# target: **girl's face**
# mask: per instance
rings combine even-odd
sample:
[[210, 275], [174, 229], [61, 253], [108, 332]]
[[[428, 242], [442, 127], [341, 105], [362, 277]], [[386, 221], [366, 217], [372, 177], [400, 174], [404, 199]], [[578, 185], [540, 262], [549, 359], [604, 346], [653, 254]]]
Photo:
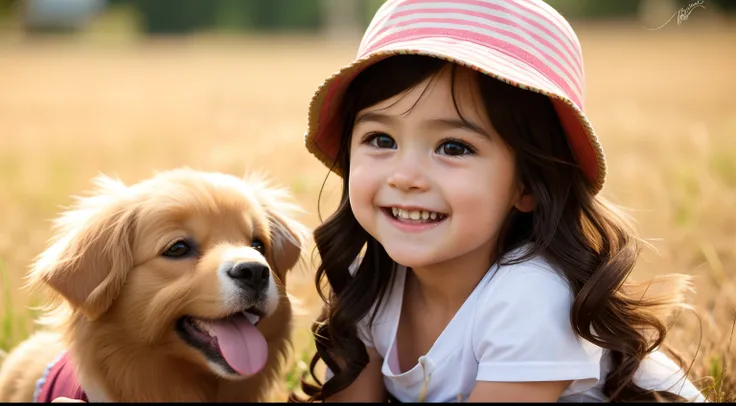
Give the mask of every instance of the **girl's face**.
[[383, 245], [390, 257], [399, 264], [414, 268], [436, 265], [449, 260], [475, 263], [475, 259], [488, 266], [504, 221], [514, 206], [521, 211], [530, 211], [534, 204], [530, 196], [522, 194], [523, 188], [516, 175], [514, 154], [495, 131], [483, 109], [481, 98], [472, 71], [459, 67], [455, 73], [455, 106], [453, 99], [451, 69], [444, 69], [408, 91], [361, 110], [355, 120], [350, 149], [349, 196], [354, 215], [363, 228]]

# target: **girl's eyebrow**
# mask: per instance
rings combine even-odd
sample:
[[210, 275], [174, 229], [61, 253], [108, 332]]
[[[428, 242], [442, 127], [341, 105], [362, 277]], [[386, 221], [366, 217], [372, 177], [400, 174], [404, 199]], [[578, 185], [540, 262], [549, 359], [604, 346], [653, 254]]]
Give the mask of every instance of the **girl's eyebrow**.
[[430, 125], [433, 125], [447, 128], [448, 129], [461, 129], [470, 131], [482, 136], [490, 140], [492, 139], [490, 134], [484, 129], [479, 125], [467, 120], [463, 120], [459, 118], [441, 118], [437, 119], [429, 120]]
[[[463, 120], [459, 118], [438, 118], [436, 119], [427, 120], [425, 125], [432, 127], [439, 127], [447, 129], [460, 129], [470, 131], [482, 136], [488, 139], [492, 139], [491, 135], [484, 129], [480, 126], [468, 120]], [[356, 126], [361, 123], [370, 122], [376, 122], [381, 124], [390, 125], [395, 124], [398, 119], [395, 116], [383, 114], [376, 112], [366, 112], [357, 116], [354, 126]]]
[[375, 122], [388, 125], [395, 123], [396, 119], [392, 116], [383, 114], [376, 112], [368, 112], [360, 114], [356, 117], [354, 127], [361, 123], [366, 122]]

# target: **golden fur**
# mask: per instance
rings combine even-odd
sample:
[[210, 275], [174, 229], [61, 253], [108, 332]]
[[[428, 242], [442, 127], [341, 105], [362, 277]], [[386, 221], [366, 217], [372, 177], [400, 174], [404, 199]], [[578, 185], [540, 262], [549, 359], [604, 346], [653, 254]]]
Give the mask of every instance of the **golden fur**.
[[[78, 377], [91, 400], [124, 401], [167, 401], [248, 402], [268, 400], [268, 392], [281, 376], [281, 368], [290, 346], [292, 304], [285, 290], [288, 269], [294, 268], [302, 257], [309, 230], [292, 217], [301, 210], [290, 202], [288, 192], [273, 187], [256, 176], [246, 179], [215, 173], [205, 173], [185, 168], [162, 173], [130, 187], [103, 175], [95, 180], [97, 188], [90, 196], [80, 198], [73, 209], [63, 214], [57, 221], [51, 246], [38, 257], [27, 279], [32, 288], [49, 288], [50, 305], [41, 323], [47, 326], [47, 331], [38, 332], [6, 355], [0, 366], [0, 401], [31, 401], [36, 383], [45, 367], [67, 347], [78, 368]], [[261, 372], [246, 379], [224, 376], [205, 357], [175, 333], [176, 321], [186, 315], [207, 319], [221, 318], [238, 310], [223, 292], [227, 290], [218, 269], [224, 261], [259, 261], [269, 266], [277, 294], [267, 316], [256, 326], [268, 343], [268, 361]], [[185, 236], [197, 241], [198, 257], [174, 260], [160, 256], [169, 244]], [[255, 237], [267, 247], [263, 256], [250, 245]]]

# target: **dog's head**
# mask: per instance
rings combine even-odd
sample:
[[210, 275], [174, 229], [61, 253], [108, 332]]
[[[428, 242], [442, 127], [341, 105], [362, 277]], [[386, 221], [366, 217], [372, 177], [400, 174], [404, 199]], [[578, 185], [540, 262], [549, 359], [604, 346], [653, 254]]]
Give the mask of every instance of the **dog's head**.
[[96, 178], [97, 188], [91, 196], [78, 199], [76, 206], [57, 220], [57, 235], [52, 245], [40, 255], [30, 274], [30, 283], [51, 287], [72, 310], [72, 330], [86, 324], [90, 333], [135, 351], [141, 348], [155, 348], [157, 352], [189, 360], [226, 379], [239, 379], [257, 372], [265, 365], [270, 342], [287, 340], [291, 311], [285, 288], [287, 273], [301, 258], [310, 231], [293, 217], [299, 210], [286, 193], [257, 178], [241, 179], [229, 175], [180, 169], [161, 174], [129, 187], [105, 176]]

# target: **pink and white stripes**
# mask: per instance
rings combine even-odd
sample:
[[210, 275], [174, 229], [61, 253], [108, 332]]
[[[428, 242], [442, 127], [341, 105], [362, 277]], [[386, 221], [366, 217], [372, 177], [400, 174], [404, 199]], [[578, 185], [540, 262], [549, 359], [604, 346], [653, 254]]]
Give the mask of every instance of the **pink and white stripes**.
[[387, 0], [378, 10], [362, 38], [356, 59], [329, 78], [317, 89], [310, 104], [308, 129], [305, 140], [307, 148], [332, 170], [340, 175], [341, 169], [335, 163], [343, 124], [338, 113], [343, 95], [349, 84], [365, 68], [386, 57], [404, 54], [421, 54], [443, 59], [471, 68], [512, 85], [549, 96], [557, 112], [578, 165], [587, 177], [594, 193], [599, 192], [605, 182], [606, 168], [603, 150], [591, 125], [584, 113], [584, 72], [581, 46], [575, 33], [563, 16], [541, 0]]
[[[583, 109], [584, 77], [580, 45], [572, 29], [564, 19], [557, 19], [558, 13], [540, 1], [478, 0], [403, 0], [389, 0], [379, 11], [364, 36], [359, 49], [358, 59], [398, 41], [403, 42], [424, 38], [428, 39], [452, 37], [457, 41], [467, 41], [486, 47], [491, 47], [521, 61], [540, 72], [567, 94], [578, 107]], [[555, 25], [550, 22], [550, 18], [555, 19]]]

